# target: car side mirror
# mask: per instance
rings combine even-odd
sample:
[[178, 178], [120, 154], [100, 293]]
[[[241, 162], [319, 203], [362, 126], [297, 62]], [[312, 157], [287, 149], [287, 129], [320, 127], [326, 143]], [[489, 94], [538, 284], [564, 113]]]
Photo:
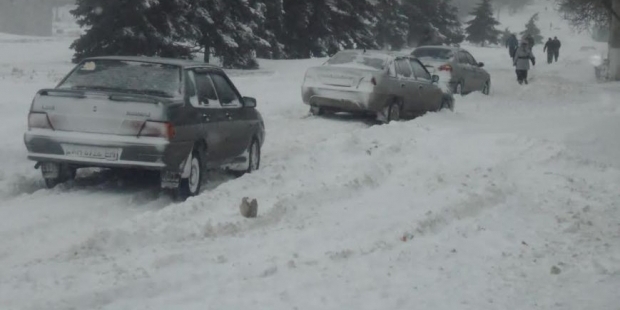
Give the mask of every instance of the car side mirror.
[[439, 81], [440, 77], [437, 75], [432, 75], [432, 83], [437, 83]]
[[480, 62], [478, 63], [478, 67], [484, 67], [484, 63]]
[[244, 107], [253, 108], [255, 108], [257, 105], [257, 101], [255, 98], [249, 97], [243, 97]]

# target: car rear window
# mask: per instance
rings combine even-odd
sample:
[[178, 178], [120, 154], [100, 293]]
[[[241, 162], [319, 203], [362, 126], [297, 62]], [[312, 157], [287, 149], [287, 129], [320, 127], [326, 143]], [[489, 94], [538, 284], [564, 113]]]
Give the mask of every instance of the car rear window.
[[177, 97], [181, 92], [182, 71], [179, 66], [145, 62], [122, 60], [99, 59], [95, 60], [90, 60], [80, 63], [73, 72], [68, 75], [58, 88], [63, 89], [91, 89], [96, 90], [125, 92], [152, 95], [164, 97]]
[[328, 65], [333, 65], [349, 67], [354, 67], [364, 69], [370, 69], [383, 70], [387, 63], [387, 56], [385, 55], [367, 53], [355, 51], [341, 51], [332, 56], [327, 62]]
[[449, 49], [433, 48], [419, 48], [415, 50], [414, 49], [413, 55], [417, 58], [428, 58], [444, 60], [448, 60], [454, 57], [454, 53], [450, 50]]

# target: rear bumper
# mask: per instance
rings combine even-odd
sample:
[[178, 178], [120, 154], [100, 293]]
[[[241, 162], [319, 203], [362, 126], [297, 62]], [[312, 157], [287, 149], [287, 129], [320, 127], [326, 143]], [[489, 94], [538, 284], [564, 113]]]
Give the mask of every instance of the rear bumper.
[[[180, 162], [175, 162], [179, 156], [173, 156], [172, 152], [177, 152], [186, 148], [175, 145], [163, 138], [125, 136], [45, 130], [34, 129], [24, 133], [24, 140], [28, 153], [27, 158], [32, 161], [65, 163], [83, 167], [110, 167], [137, 168], [153, 170], [175, 170], [180, 169]], [[68, 154], [68, 148], [77, 149], [83, 148], [91, 150], [95, 147], [97, 151], [90, 154]], [[102, 149], [104, 153], [99, 153]], [[111, 154], [114, 156], [106, 156]]]
[[336, 109], [344, 111], [357, 112], [365, 112], [369, 111], [376, 112], [380, 112], [387, 101], [388, 103], [389, 95], [381, 94], [373, 92], [368, 92], [345, 90], [340, 90], [331, 88], [311, 87], [304, 86], [302, 89], [302, 96], [304, 104]]

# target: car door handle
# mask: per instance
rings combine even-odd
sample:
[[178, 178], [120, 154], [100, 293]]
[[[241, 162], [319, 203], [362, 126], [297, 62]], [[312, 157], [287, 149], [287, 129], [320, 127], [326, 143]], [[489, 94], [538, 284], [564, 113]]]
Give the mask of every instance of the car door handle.
[[232, 116], [230, 112], [226, 112], [225, 115], [230, 121], [232, 118]]
[[402, 85], [401, 83], [401, 88], [404, 88], [405, 86], [404, 82]]
[[202, 119], [205, 121], [210, 121], [210, 115], [208, 114], [202, 114]]
[[419, 85], [418, 87], [419, 89], [423, 89], [425, 87], [423, 85]]

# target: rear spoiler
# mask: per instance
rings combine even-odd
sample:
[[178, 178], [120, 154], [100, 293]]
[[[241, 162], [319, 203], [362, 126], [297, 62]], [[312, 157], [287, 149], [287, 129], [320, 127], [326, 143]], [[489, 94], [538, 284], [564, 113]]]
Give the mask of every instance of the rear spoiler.
[[[158, 104], [156, 103], [172, 104], [179, 103], [179, 100], [175, 100], [168, 98], [162, 98], [154, 96], [142, 94], [132, 94], [117, 92], [98, 92], [101, 93], [105, 93], [108, 97], [109, 100], [116, 101], [134, 101]], [[88, 91], [81, 90], [59, 89], [45, 88], [47, 89], [42, 89], [37, 92], [37, 95], [42, 96], [56, 96], [60, 97], [83, 98], [87, 98], [86, 94]]]

